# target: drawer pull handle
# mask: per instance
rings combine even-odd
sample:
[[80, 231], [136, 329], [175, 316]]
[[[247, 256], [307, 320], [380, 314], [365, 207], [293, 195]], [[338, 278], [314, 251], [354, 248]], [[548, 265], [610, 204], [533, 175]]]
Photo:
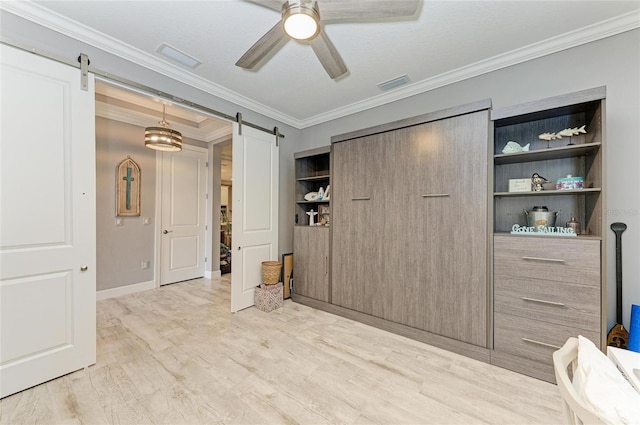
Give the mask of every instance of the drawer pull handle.
[[451, 195], [447, 193], [441, 193], [439, 194], [423, 194], [422, 197], [425, 198], [429, 198], [444, 197], [448, 197]]
[[538, 257], [534, 257], [524, 256], [521, 258], [525, 260], [538, 261], [552, 262], [559, 263], [563, 263], [566, 261], [563, 259], [546, 258]]
[[555, 345], [546, 343], [534, 340], [528, 338], [522, 337], [521, 339], [526, 342], [547, 347], [556, 349], [560, 349], [562, 347]]
[[566, 305], [564, 303], [549, 301], [532, 298], [526, 297], [521, 297], [522, 300], [527, 301], [539, 303], [562, 307]]
[[351, 201], [360, 201], [369, 200], [372, 198], [368, 197], [355, 197], [351, 199], [353, 200]]

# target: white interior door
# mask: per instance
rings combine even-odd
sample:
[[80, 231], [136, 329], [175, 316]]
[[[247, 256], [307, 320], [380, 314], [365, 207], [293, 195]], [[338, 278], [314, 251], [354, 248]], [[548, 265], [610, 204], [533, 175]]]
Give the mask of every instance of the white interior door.
[[181, 152], [172, 153], [162, 152], [161, 193], [161, 245], [160, 284], [163, 285], [196, 278], [203, 277], [205, 270], [206, 207], [206, 173], [207, 153], [205, 149], [184, 145]]
[[242, 135], [238, 133], [239, 125], [234, 122], [233, 137], [233, 196], [232, 258], [231, 311], [234, 312], [252, 306], [254, 302], [254, 290], [261, 282], [261, 261], [277, 260], [278, 254], [278, 191], [279, 159], [275, 136], [246, 126], [242, 126]]
[[95, 146], [94, 84], [93, 75], [89, 75], [88, 91], [81, 90], [80, 70], [6, 46], [1, 47], [0, 167], [0, 398], [96, 363]]

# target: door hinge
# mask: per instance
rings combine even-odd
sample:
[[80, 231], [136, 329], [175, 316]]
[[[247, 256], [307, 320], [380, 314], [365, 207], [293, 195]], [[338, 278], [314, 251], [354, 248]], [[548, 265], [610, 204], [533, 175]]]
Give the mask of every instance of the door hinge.
[[205, 257], [204, 260], [205, 264], [207, 261], [207, 257]]
[[205, 199], [208, 199], [208, 193], [205, 194]]
[[208, 230], [208, 225], [205, 225], [205, 230]]
[[205, 164], [205, 166], [207, 169], [209, 165], [208, 160]]

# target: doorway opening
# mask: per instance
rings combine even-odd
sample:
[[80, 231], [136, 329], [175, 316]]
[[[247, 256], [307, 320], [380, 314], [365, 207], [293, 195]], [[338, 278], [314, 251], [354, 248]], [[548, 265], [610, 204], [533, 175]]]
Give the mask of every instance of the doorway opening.
[[[204, 277], [216, 277], [220, 274], [219, 257], [218, 212], [221, 208], [220, 191], [211, 189], [220, 184], [220, 170], [214, 167], [221, 162], [215, 160], [213, 147], [219, 143], [230, 142], [233, 127], [231, 123], [202, 112], [126, 87], [98, 79], [96, 83], [96, 163], [97, 193], [96, 200], [97, 262], [97, 287], [99, 298], [102, 291], [108, 291], [110, 297], [157, 287], [161, 280], [162, 246], [163, 230], [161, 226], [162, 213], [161, 198], [166, 191], [158, 192], [162, 177], [159, 171], [164, 153], [158, 153], [144, 146], [144, 128], [156, 125], [162, 118], [162, 107], [166, 106], [166, 119], [172, 128], [182, 133], [186, 148], [190, 146], [205, 152], [206, 175], [206, 206], [205, 219], [198, 223], [207, 229], [204, 234], [204, 253], [187, 248], [184, 255], [197, 255], [205, 264]], [[115, 217], [115, 164], [130, 155], [141, 167], [141, 205], [140, 216], [128, 217]]]
[[220, 268], [221, 274], [227, 274], [231, 273], [231, 269], [232, 255], [231, 251], [232, 243], [232, 220], [233, 216], [232, 205], [233, 188], [232, 179], [232, 169], [233, 165], [232, 152], [232, 142], [230, 140], [220, 144], [221, 167], [220, 179], [221, 177], [220, 228]]

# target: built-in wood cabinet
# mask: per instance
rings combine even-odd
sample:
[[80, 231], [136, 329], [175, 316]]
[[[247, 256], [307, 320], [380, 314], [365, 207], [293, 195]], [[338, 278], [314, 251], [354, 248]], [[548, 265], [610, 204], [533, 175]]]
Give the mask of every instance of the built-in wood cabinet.
[[601, 315], [600, 300], [601, 294], [600, 239], [590, 237], [578, 238], [533, 236], [495, 235], [494, 247], [494, 349], [491, 363], [541, 379], [554, 382], [554, 374], [551, 356], [554, 351], [560, 348], [569, 337], [583, 335], [598, 345], [601, 338]]
[[324, 227], [296, 226], [294, 229], [294, 294], [303, 296], [326, 302], [329, 302], [329, 227]]
[[333, 304], [434, 334], [482, 347], [487, 347], [487, 226], [488, 222], [487, 175], [489, 123], [488, 102], [481, 107], [475, 103], [473, 110], [460, 109], [448, 115], [424, 116], [409, 123], [404, 121], [382, 131], [378, 128], [365, 135], [346, 136], [333, 144], [332, 244], [333, 248], [331, 291]]
[[[330, 206], [331, 195], [326, 195], [321, 199], [305, 199], [305, 194], [330, 191], [331, 148], [330, 146], [294, 153], [295, 171], [295, 198], [293, 293], [293, 297], [300, 296], [329, 303], [330, 233], [329, 225], [331, 221]], [[312, 211], [316, 213], [313, 217], [314, 226], [309, 226], [310, 216], [306, 213]]]
[[[605, 88], [598, 88], [491, 111], [494, 128], [494, 192], [494, 322], [492, 363], [529, 375], [553, 382], [552, 354], [571, 336], [584, 335], [598, 346], [604, 347], [606, 321], [604, 280], [606, 228], [604, 224], [604, 174], [603, 170], [605, 141], [604, 107]], [[581, 223], [582, 233], [577, 236], [565, 236], [536, 233], [523, 235], [512, 235], [514, 225], [528, 226], [526, 212], [535, 206], [546, 206], [548, 210], [559, 212], [554, 227], [565, 227], [567, 221], [574, 218]], [[541, 191], [509, 192], [509, 179], [530, 179], [535, 172], [552, 182]], [[558, 190], [552, 184], [568, 175], [584, 178], [584, 189]], [[552, 133], [583, 126], [586, 132], [549, 141], [537, 137], [544, 133]], [[501, 152], [510, 140], [529, 147], [529, 151], [513, 153]]]
[[[300, 280], [296, 301], [541, 379], [553, 381], [552, 353], [571, 336], [584, 335], [603, 348], [606, 329], [604, 274], [606, 245], [604, 161], [605, 149], [605, 88], [598, 88], [491, 111], [491, 101], [483, 101], [332, 137], [332, 149], [320, 153], [330, 159], [331, 172], [318, 171], [318, 181], [303, 174], [324, 167], [296, 162], [296, 215], [304, 214], [313, 204], [300, 201], [301, 194], [329, 181], [325, 174], [331, 174], [331, 224], [328, 241], [299, 217], [295, 229], [295, 278]], [[528, 227], [526, 212], [542, 205], [559, 212], [555, 227], [563, 227], [572, 217], [581, 223], [583, 232], [575, 236], [512, 233], [514, 225]], [[542, 191], [511, 192], [509, 179], [530, 179], [535, 172], [553, 182], [568, 175], [583, 177], [583, 189], [561, 190], [548, 186]], [[538, 135], [583, 127], [584, 131], [547, 142]], [[528, 148], [520, 152], [502, 152], [509, 141]], [[325, 278], [324, 258], [328, 258], [329, 276]]]

